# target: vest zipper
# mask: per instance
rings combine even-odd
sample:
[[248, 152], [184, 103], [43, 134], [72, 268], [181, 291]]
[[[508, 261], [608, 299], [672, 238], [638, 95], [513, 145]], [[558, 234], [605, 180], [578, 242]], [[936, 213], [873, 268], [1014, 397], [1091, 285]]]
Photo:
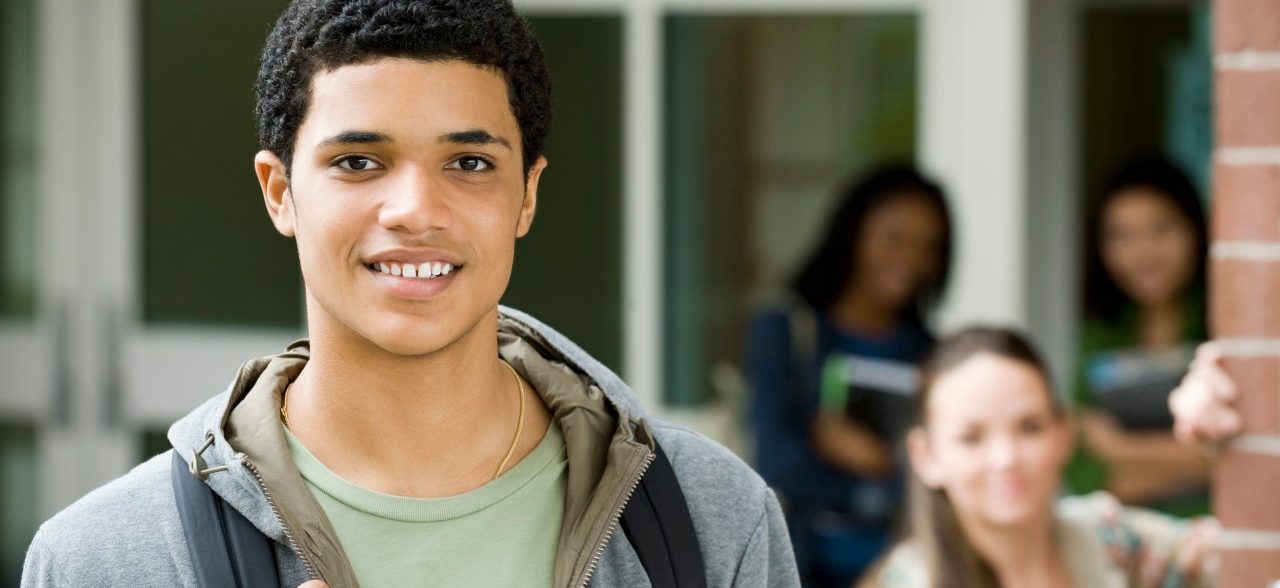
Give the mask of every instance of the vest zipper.
[[306, 556], [296, 538], [285, 521], [269, 491], [258, 469], [245, 457], [241, 457], [241, 464], [252, 473], [260, 489], [263, 493], [273, 514], [281, 525], [290, 548], [301, 560], [310, 579], [320, 579], [316, 569]]
[[622, 514], [635, 492], [648, 469], [656, 458], [656, 452], [650, 452], [644, 459], [633, 475], [625, 493], [621, 497], [613, 511], [604, 532], [592, 550], [588, 564], [584, 571], [580, 581], [575, 585], [579, 588], [586, 588], [598, 567], [605, 550], [620, 521]]

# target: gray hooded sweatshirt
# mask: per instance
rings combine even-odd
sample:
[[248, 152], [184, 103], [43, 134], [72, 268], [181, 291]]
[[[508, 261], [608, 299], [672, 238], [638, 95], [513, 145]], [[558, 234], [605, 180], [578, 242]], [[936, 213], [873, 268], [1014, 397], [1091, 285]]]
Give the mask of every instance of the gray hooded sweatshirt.
[[[534, 385], [564, 433], [568, 463], [565, 512], [554, 567], [554, 587], [649, 587], [648, 577], [624, 533], [615, 532], [623, 509], [654, 456], [654, 441], [662, 446], [678, 478], [696, 529], [710, 586], [800, 586], [785, 526], [775, 495], [749, 467], [725, 449], [697, 433], [649, 418], [627, 386], [614, 374], [560, 334], [518, 311], [501, 309], [498, 334], [500, 354]], [[293, 587], [311, 579], [323, 579], [335, 588], [359, 587], [333, 528], [293, 465], [278, 417], [282, 391], [301, 371], [310, 355], [306, 341], [292, 344], [284, 354], [251, 360], [242, 367], [231, 387], [173, 425], [167, 436], [189, 464], [195, 451], [212, 440], [201, 456], [206, 468], [228, 467], [208, 475], [204, 482], [273, 541], [282, 586]], [[22, 581], [24, 587], [63, 586], [197, 586], [170, 480], [171, 457], [167, 451], [84, 497], [42, 525], [28, 550]]]

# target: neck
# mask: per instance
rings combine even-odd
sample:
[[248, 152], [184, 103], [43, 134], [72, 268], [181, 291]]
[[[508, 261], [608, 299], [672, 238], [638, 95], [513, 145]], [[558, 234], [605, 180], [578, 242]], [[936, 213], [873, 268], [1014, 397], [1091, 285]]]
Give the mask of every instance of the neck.
[[1140, 308], [1139, 322], [1140, 336], [1143, 346], [1153, 348], [1165, 348], [1173, 346], [1179, 343], [1182, 335], [1183, 310], [1182, 301], [1175, 299], [1156, 304], [1144, 305]]
[[1014, 527], [995, 527], [975, 521], [960, 521], [966, 536], [975, 549], [991, 566], [1002, 586], [1009, 587], [1032, 586], [1060, 586], [1065, 569], [1058, 550], [1052, 513], [1035, 521]]
[[[402, 496], [431, 497], [456, 495], [487, 483], [510, 446], [518, 424], [520, 396], [516, 380], [497, 356], [496, 308], [459, 339], [428, 355], [407, 356], [390, 353], [351, 331], [309, 300], [308, 323], [311, 345], [311, 358], [285, 397], [291, 430], [318, 459], [342, 478], [370, 490]], [[523, 384], [529, 409], [522, 437], [508, 468], [533, 449], [545, 431], [550, 415], [528, 384]]]
[[897, 325], [897, 311], [881, 304], [871, 296], [864, 293], [863, 289], [850, 284], [839, 296], [829, 310], [831, 316], [839, 327], [856, 332], [874, 334], [883, 333], [891, 330]]

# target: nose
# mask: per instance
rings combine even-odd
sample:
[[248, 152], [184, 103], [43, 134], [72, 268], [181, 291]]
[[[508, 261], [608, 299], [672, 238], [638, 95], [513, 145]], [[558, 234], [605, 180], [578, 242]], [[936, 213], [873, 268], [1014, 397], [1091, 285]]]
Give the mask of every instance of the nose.
[[447, 193], [440, 181], [424, 170], [408, 165], [401, 167], [397, 178], [387, 184], [388, 192], [379, 211], [379, 224], [389, 231], [405, 233], [411, 236], [419, 236], [450, 228], [452, 221], [452, 213]]
[[1019, 462], [1019, 449], [1015, 440], [1007, 437], [1003, 437], [992, 440], [989, 450], [989, 463], [994, 471], [1006, 471], [1013, 468]]

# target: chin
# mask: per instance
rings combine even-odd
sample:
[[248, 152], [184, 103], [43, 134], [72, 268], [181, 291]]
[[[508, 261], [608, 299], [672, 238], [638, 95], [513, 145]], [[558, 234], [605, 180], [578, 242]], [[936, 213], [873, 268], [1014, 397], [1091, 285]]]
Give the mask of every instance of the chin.
[[437, 340], [405, 340], [401, 338], [387, 338], [380, 340], [370, 340], [374, 345], [390, 354], [405, 357], [411, 357], [429, 355], [447, 347], [447, 343], [443, 343]]
[[1026, 496], [995, 501], [988, 506], [986, 517], [990, 524], [1005, 527], [1018, 527], [1039, 520], [1047, 512], [1052, 512], [1052, 504], [1028, 495]]
[[989, 524], [995, 527], [1012, 528], [1021, 527], [1038, 519], [1040, 514], [1039, 509], [1024, 509], [1013, 507], [1010, 505], [1001, 505], [991, 509], [987, 512], [985, 517]]
[[395, 355], [407, 357], [428, 355], [446, 349], [464, 339], [474, 330], [484, 315], [476, 316], [476, 309], [468, 305], [435, 303], [430, 310], [422, 306], [412, 309], [399, 308], [395, 305], [384, 305], [375, 298], [362, 304], [342, 302], [330, 305], [320, 301], [308, 323], [309, 328], [321, 326], [322, 330], [356, 345], [367, 345]]
[[1159, 304], [1176, 296], [1176, 291], [1163, 281], [1159, 283], [1143, 283], [1135, 284], [1128, 289], [1131, 297], [1140, 304], [1147, 305]]
[[458, 325], [443, 324], [439, 322], [429, 322], [421, 318], [414, 320], [403, 319], [390, 324], [378, 325], [363, 331], [364, 337], [375, 346], [389, 353], [402, 356], [418, 356], [431, 354], [441, 350], [458, 341], [464, 333], [464, 329]]

